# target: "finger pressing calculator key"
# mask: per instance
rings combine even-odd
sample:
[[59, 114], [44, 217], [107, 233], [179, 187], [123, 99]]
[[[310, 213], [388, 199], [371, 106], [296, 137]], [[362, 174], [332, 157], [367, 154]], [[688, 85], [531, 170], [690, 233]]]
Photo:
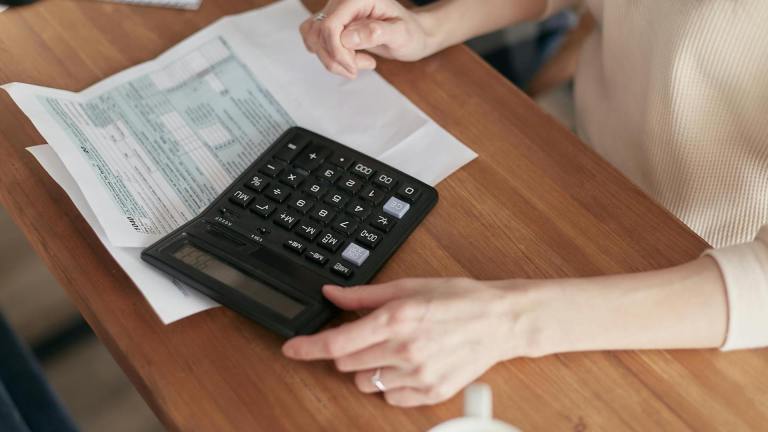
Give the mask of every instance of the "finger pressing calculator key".
[[357, 285], [369, 282], [437, 202], [437, 193], [433, 188], [402, 172], [341, 144], [301, 128], [290, 128], [255, 161], [199, 215], [142, 252], [142, 258], [177, 279], [284, 336], [313, 333], [319, 329], [339, 311], [323, 297], [321, 289], [324, 284]]

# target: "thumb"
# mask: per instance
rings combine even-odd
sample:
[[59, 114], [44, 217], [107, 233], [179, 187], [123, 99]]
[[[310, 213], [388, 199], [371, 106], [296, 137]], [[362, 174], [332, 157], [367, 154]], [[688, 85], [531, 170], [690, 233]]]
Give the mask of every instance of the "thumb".
[[342, 45], [347, 49], [356, 50], [363, 50], [383, 45], [387, 45], [398, 44], [405, 36], [405, 30], [400, 20], [385, 21], [377, 20], [361, 20], [353, 22], [342, 31], [341, 38]]
[[373, 309], [377, 308], [393, 300], [401, 298], [415, 291], [410, 285], [403, 280], [399, 280], [382, 284], [370, 285], [364, 285], [348, 287], [342, 287], [334, 285], [325, 285], [323, 288], [324, 295], [339, 308], [346, 310]]

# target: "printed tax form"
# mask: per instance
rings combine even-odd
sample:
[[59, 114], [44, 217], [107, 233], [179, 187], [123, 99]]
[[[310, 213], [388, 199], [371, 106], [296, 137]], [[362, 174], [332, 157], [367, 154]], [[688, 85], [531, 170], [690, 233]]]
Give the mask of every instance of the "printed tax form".
[[[79, 93], [15, 83], [3, 86], [48, 142], [77, 185], [110, 247], [139, 250], [197, 214], [289, 126], [302, 125], [398, 168], [432, 185], [473, 159], [477, 155], [445, 131], [375, 72], [364, 73], [354, 82], [329, 74], [304, 48], [297, 28], [310, 15], [298, 0], [284, 0], [269, 6], [219, 20], [153, 60], [123, 71]], [[193, 308], [164, 315], [151, 294], [160, 284], [149, 287], [131, 274], [138, 271], [155, 272], [148, 266], [127, 266], [121, 263], [166, 323], [198, 310]], [[187, 295], [169, 281], [164, 288], [180, 296]]]

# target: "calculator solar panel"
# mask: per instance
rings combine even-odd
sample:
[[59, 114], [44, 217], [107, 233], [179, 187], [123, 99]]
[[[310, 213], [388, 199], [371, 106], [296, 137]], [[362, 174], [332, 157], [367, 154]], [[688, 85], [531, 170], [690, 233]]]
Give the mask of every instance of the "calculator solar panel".
[[322, 296], [321, 286], [330, 283], [344, 286], [368, 283], [436, 203], [438, 198], [436, 190], [412, 177], [348, 147], [302, 128], [295, 127], [288, 130], [199, 215], [143, 251], [142, 258], [166, 273], [284, 336], [313, 333], [334, 316], [337, 309]]

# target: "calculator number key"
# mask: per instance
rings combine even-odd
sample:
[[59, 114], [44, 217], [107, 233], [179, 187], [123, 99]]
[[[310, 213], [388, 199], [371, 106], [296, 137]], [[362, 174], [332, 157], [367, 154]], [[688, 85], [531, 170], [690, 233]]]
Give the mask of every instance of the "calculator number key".
[[354, 196], [361, 188], [363, 184], [361, 179], [350, 176], [344, 176], [338, 181], [337, 185], [340, 189]]
[[377, 185], [388, 190], [390, 189], [397, 183], [393, 176], [386, 173], [380, 172], [374, 178], [373, 182]]
[[299, 215], [289, 211], [281, 211], [274, 220], [275, 224], [280, 226], [289, 230], [293, 228], [293, 227], [299, 220]]
[[346, 212], [351, 215], [361, 220], [365, 219], [369, 215], [371, 211], [370, 207], [366, 204], [358, 200], [354, 200], [346, 209]]
[[349, 198], [342, 194], [337, 192], [332, 192], [325, 197], [324, 202], [335, 207], [339, 208], [344, 206], [348, 202]]
[[414, 202], [417, 199], [421, 192], [420, 189], [415, 186], [408, 184], [403, 184], [397, 191], [397, 195], [410, 202]]
[[264, 198], [258, 197], [252, 204], [250, 208], [251, 211], [265, 218], [269, 216], [276, 208], [276, 204], [273, 203]]
[[369, 185], [362, 189], [359, 196], [365, 200], [371, 201], [375, 205], [380, 204], [385, 197], [385, 193], [381, 190]]
[[335, 216], [335, 212], [326, 206], [322, 205], [312, 210], [310, 214], [311, 218], [319, 221], [325, 224], [329, 223]]
[[338, 235], [334, 233], [329, 231], [325, 231], [321, 236], [319, 241], [319, 245], [325, 249], [329, 250], [331, 252], [335, 252], [340, 247], [343, 240]]
[[268, 183], [267, 179], [263, 176], [258, 174], [252, 176], [249, 181], [244, 186], [257, 192], [261, 192], [265, 188]]
[[318, 176], [322, 179], [327, 181], [331, 183], [335, 182], [341, 174], [341, 169], [329, 164], [324, 164], [318, 172]]
[[353, 174], [357, 175], [367, 180], [374, 174], [374, 170], [368, 166], [360, 162], [355, 162], [351, 170]]
[[376, 213], [370, 221], [371, 226], [385, 232], [388, 232], [395, 226], [396, 222], [392, 216]]
[[288, 205], [292, 208], [298, 211], [303, 214], [306, 214], [309, 210], [314, 204], [314, 202], [302, 197], [298, 197], [291, 200]]
[[383, 208], [384, 213], [391, 215], [398, 219], [402, 219], [405, 214], [407, 213], [410, 208], [410, 204], [399, 199], [395, 197], [391, 197], [385, 204]]
[[271, 161], [262, 166], [259, 170], [262, 173], [268, 176], [268, 177], [275, 178], [279, 175], [283, 168], [284, 164], [280, 162], [276, 161]]
[[318, 181], [314, 181], [306, 184], [302, 190], [306, 193], [318, 199], [325, 194], [329, 187], [325, 185]]
[[283, 202], [287, 199], [290, 194], [288, 186], [274, 185], [266, 190], [265, 195], [269, 198], [279, 203]]
[[240, 190], [236, 190], [229, 198], [230, 202], [231, 202], [243, 208], [245, 208], [250, 204], [254, 197], [251, 193]]
[[352, 219], [346, 216], [340, 216], [333, 222], [332, 228], [337, 231], [346, 235], [351, 235], [358, 226], [356, 222]]
[[370, 255], [370, 251], [354, 243], [350, 243], [344, 250], [341, 257], [359, 267], [363, 264]]
[[374, 248], [381, 240], [383, 236], [381, 233], [371, 229], [363, 228], [358, 233], [355, 240], [369, 247]]

